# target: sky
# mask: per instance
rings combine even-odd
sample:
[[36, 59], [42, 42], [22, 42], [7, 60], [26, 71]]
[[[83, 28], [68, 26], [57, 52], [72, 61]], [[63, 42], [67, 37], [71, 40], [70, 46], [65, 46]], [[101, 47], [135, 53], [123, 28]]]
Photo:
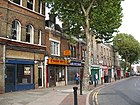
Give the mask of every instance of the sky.
[[119, 29], [120, 34], [121, 33], [125, 33], [130, 34], [133, 36], [134, 36], [134, 38], [140, 42], [140, 11], [139, 13], [140, 9], [140, 0], [126, 0], [122, 2], [122, 6], [123, 10], [122, 12], [123, 12], [122, 24]]

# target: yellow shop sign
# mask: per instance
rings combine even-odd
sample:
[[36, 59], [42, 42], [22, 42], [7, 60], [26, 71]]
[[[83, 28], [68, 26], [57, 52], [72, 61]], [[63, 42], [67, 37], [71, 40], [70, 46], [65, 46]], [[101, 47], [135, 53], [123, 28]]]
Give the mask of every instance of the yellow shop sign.
[[63, 65], [68, 65], [68, 60], [63, 60], [59, 59], [49, 58], [48, 60], [48, 64]]

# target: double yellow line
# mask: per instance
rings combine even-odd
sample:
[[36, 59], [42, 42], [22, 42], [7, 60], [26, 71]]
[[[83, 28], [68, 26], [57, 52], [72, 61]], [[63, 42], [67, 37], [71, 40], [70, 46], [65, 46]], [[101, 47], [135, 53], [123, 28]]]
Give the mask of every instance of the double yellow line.
[[99, 91], [102, 89], [98, 89], [100, 90], [95, 91], [93, 95], [94, 101], [95, 101], [95, 105], [99, 105], [98, 100], [98, 96], [97, 98]]

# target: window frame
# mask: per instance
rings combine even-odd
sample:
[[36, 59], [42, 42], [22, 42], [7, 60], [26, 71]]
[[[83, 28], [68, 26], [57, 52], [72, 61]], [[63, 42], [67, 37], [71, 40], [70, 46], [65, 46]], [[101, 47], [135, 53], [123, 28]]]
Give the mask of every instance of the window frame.
[[[32, 43], [33, 45], [34, 41], [34, 27], [30, 24], [29, 23], [26, 27], [26, 37], [25, 41], [29, 43]], [[29, 42], [27, 38], [28, 38], [28, 35], [30, 35], [29, 38], [30, 36]], [[31, 29], [28, 29], [29, 28]], [[28, 33], [28, 31], [29, 31], [29, 32]]]
[[42, 31], [40, 30], [38, 30], [38, 45], [41, 45], [42, 43]]
[[[34, 11], [35, 9], [35, 0], [32, 0], [32, 4], [30, 0], [27, 0], [27, 8]], [[28, 7], [28, 3], [31, 7], [32, 5], [32, 8]]]
[[[49, 41], [50, 41], [50, 52], [51, 52], [51, 55], [54, 55], [54, 56], [60, 56], [60, 41], [49, 38]], [[52, 45], [52, 43], [55, 45]], [[53, 49], [52, 48], [53, 47]], [[53, 51], [54, 50], [54, 51]]]
[[[11, 36], [13, 37], [11, 39], [13, 39], [13, 40], [18, 40], [18, 41], [21, 41], [21, 23], [17, 20], [12, 21], [12, 27], [11, 27]], [[14, 33], [13, 31], [16, 31], [15, 38], [13, 38], [14, 34], [13, 33]], [[14, 28], [13, 25], [14, 25]], [[16, 39], [15, 39], [16, 38]]]
[[76, 46], [70, 45], [71, 55], [71, 57], [76, 58], [76, 52], [77, 54], [76, 50]]
[[22, 0], [19, 0], [19, 3], [18, 3], [13, 0], [9, 0], [12, 2], [19, 5], [22, 5]]
[[38, 12], [41, 14], [43, 14], [43, 2], [40, 0], [39, 1], [39, 5]]

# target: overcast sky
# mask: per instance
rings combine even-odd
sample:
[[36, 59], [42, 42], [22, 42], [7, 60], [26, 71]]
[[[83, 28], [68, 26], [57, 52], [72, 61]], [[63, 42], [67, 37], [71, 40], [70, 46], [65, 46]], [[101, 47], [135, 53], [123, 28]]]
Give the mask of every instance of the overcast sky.
[[135, 39], [137, 39], [140, 43], [140, 0], [126, 0], [122, 2], [123, 12], [123, 16], [124, 14], [122, 25], [119, 29], [120, 32], [123, 33], [121, 32], [133, 35]]

